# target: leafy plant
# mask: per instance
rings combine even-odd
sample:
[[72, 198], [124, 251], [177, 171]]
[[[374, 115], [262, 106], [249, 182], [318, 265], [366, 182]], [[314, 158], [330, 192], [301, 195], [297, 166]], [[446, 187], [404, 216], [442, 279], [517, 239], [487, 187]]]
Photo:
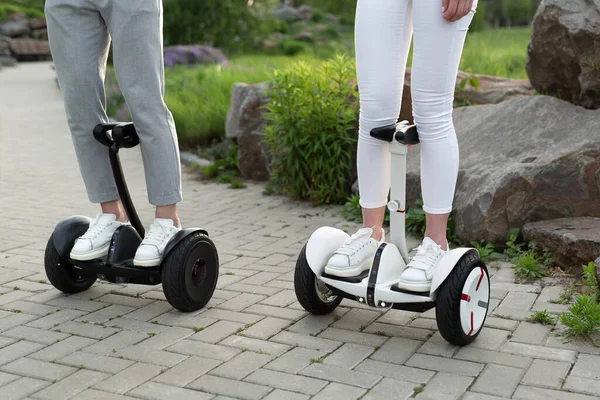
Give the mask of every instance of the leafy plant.
[[540, 261], [540, 258], [536, 256], [535, 251], [529, 250], [516, 257], [515, 261], [515, 274], [518, 278], [527, 279], [533, 279], [543, 277], [547, 275], [545, 269]]
[[553, 299], [549, 301], [550, 303], [559, 304], [567, 304], [571, 299], [576, 290], [575, 283], [576, 282], [572, 280], [570, 281], [569, 281], [558, 299]]
[[594, 262], [590, 262], [586, 265], [582, 265], [583, 272], [582, 276], [582, 280], [585, 286], [585, 293], [592, 295], [600, 295], [600, 290], [597, 279], [595, 275], [594, 266]]
[[321, 64], [317, 69], [302, 61], [291, 64], [281, 71], [276, 71], [271, 80], [269, 95], [272, 102], [266, 105], [266, 116], [265, 141], [269, 150], [271, 161], [271, 173], [270, 180], [277, 191], [296, 199], [310, 199], [314, 205], [331, 204], [341, 204], [345, 202], [355, 175], [355, 159], [357, 140], [357, 114], [356, 99], [358, 95], [354, 79], [354, 63], [345, 55], [339, 55]]
[[529, 317], [526, 320], [530, 322], [536, 322], [540, 323], [544, 325], [554, 325], [556, 322], [555, 318], [545, 310], [543, 311], [537, 311], [535, 312]]
[[473, 241], [471, 243], [475, 249], [476, 248], [479, 253], [481, 260], [486, 263], [493, 260], [501, 257], [501, 255], [495, 251], [495, 245], [492, 243], [487, 243], [483, 241], [479, 242]]
[[518, 256], [522, 252], [523, 243], [518, 243], [517, 245], [517, 240], [519, 236], [520, 230], [519, 228], [514, 228], [509, 230], [507, 234], [504, 252], [508, 258], [512, 260]]
[[598, 294], [588, 295], [585, 294], [576, 296], [574, 303], [570, 306], [568, 313], [565, 313], [560, 316], [560, 321], [565, 325], [566, 329], [565, 336], [582, 336], [586, 337], [597, 331], [600, 326], [600, 306], [598, 303]]

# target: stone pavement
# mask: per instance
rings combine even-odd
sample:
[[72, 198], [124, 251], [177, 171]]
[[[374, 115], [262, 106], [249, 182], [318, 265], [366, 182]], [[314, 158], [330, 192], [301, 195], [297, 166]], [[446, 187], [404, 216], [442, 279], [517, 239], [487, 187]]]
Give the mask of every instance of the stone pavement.
[[[548, 327], [523, 321], [533, 310], [564, 311], [566, 306], [549, 302], [562, 294], [561, 286], [517, 285], [507, 264], [492, 268], [492, 312], [482, 333], [472, 345], [460, 348], [447, 344], [437, 332], [433, 311], [417, 314], [393, 310], [382, 313], [345, 300], [331, 316], [309, 316], [297, 303], [293, 289], [293, 271], [297, 254], [312, 231], [323, 224], [335, 225], [353, 230], [358, 226], [343, 221], [336, 208], [312, 208], [305, 204], [262, 195], [263, 185], [249, 184], [247, 189], [232, 190], [223, 185], [202, 183], [187, 173], [184, 178], [185, 201], [180, 205], [183, 225], [205, 227], [214, 239], [221, 256], [221, 273], [216, 293], [206, 309], [189, 315], [174, 311], [165, 300], [160, 286], [121, 285], [98, 282], [86, 292], [66, 297], [48, 284], [43, 267], [43, 254], [49, 236], [57, 221], [72, 214], [92, 215], [98, 210], [88, 203], [78, 171], [60, 97], [48, 63], [26, 64], [0, 72], [0, 399], [10, 399], [263, 399], [267, 400], [336, 399], [497, 399], [592, 399], [600, 397], [600, 348], [584, 343], [563, 343]], [[142, 219], [148, 224], [154, 211], [147, 204], [139, 149], [123, 151], [122, 160]]]

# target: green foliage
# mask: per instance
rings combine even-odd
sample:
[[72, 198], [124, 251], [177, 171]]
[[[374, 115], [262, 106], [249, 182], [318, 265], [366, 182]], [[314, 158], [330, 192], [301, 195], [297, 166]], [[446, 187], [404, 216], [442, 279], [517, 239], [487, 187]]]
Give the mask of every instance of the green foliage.
[[42, 17], [44, 16], [43, 9], [43, 1], [41, 5], [34, 1], [26, 2], [11, 1], [11, 2], [0, 1], [0, 21], [6, 20], [10, 14], [19, 13], [23, 13], [31, 18]]
[[[406, 212], [405, 227], [407, 232], [415, 233], [418, 236], [424, 236], [426, 229], [426, 215], [423, 209], [423, 200], [418, 199], [415, 206], [408, 208]], [[449, 243], [454, 243], [458, 241], [454, 234], [454, 220], [451, 214], [448, 219], [447, 230], [447, 236]]]
[[570, 307], [568, 312], [560, 315], [560, 321], [565, 325], [566, 329], [565, 336], [582, 336], [586, 337], [597, 331], [600, 326], [600, 306], [598, 303], [598, 294], [589, 295], [584, 294], [576, 296], [574, 303]]
[[544, 325], [554, 325], [556, 322], [555, 318], [551, 315], [545, 310], [543, 311], [537, 311], [535, 312], [529, 317], [526, 320], [530, 322], [535, 322], [540, 323]]
[[217, 182], [230, 184], [230, 188], [243, 188], [247, 186], [241, 181], [241, 177], [237, 165], [237, 146], [232, 140], [225, 140], [212, 146], [198, 152], [198, 155], [202, 158], [210, 160], [213, 164], [200, 167], [199, 172], [204, 179], [215, 179], [216, 177]]
[[500, 254], [495, 251], [495, 245], [492, 243], [487, 243], [483, 241], [479, 242], [473, 241], [471, 243], [473, 246], [479, 253], [481, 260], [486, 263], [493, 260], [500, 258]]
[[164, 33], [165, 43], [169, 45], [178, 44], [207, 44], [225, 50], [235, 51], [252, 49], [258, 40], [266, 34], [267, 25], [256, 15], [252, 12], [246, 0], [164, 0]]
[[586, 265], [582, 265], [583, 272], [582, 277], [583, 284], [585, 285], [585, 293], [592, 295], [600, 295], [600, 291], [597, 280], [595, 275], [594, 266], [594, 262], [590, 262]]
[[477, 7], [477, 9], [474, 16], [469, 29], [470, 32], [474, 32], [481, 31], [485, 28], [486, 22], [485, 13], [486, 5], [483, 1], [479, 1]]
[[517, 278], [526, 279], [533, 279], [543, 277], [547, 275], [546, 271], [543, 264], [543, 260], [535, 254], [534, 250], [529, 250], [517, 256], [515, 260], [515, 274]]
[[555, 304], [566, 304], [570, 301], [576, 290], [575, 281], [571, 280], [572, 281], [569, 281], [558, 299], [552, 299], [548, 302]]
[[271, 156], [271, 182], [278, 191], [293, 198], [300, 199], [309, 199], [315, 204], [341, 204], [346, 201], [354, 176], [357, 135], [356, 123], [358, 114], [356, 104], [357, 90], [353, 80], [355, 76], [354, 65], [347, 56], [339, 55], [314, 68], [306, 62], [300, 61], [289, 65], [281, 71], [276, 71], [271, 80], [269, 94], [272, 102], [266, 106], [266, 118], [265, 140]]
[[305, 42], [297, 40], [291, 39], [284, 39], [277, 42], [277, 47], [280, 53], [284, 55], [293, 56], [299, 54], [304, 53], [308, 51], [309, 47]]
[[508, 25], [524, 25], [528, 24], [533, 14], [532, 4], [531, 1], [517, 0], [503, 0], [503, 16], [506, 21]]
[[346, 25], [353, 25], [354, 23], [357, 0], [330, 0], [326, 1], [320, 0], [296, 0], [294, 5], [309, 5], [313, 7], [313, 11], [316, 9], [338, 16], [340, 18], [340, 22]]
[[521, 253], [523, 245], [522, 243], [516, 243], [519, 236], [520, 230], [519, 228], [514, 228], [509, 230], [507, 234], [504, 252], [509, 259], [514, 262], [514, 259]]
[[[362, 222], [362, 210], [358, 200], [360, 199], [359, 195], [353, 195], [348, 198], [346, 203], [340, 212], [341, 215], [347, 220], [353, 222]], [[383, 225], [385, 227], [389, 226], [390, 220], [390, 216], [386, 209]]]

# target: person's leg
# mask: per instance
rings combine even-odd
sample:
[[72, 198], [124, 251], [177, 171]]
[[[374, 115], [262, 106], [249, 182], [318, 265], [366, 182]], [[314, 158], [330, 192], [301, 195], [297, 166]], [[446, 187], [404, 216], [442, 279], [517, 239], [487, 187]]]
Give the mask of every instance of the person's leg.
[[149, 202], [156, 206], [156, 218], [147, 233], [136, 255], [134, 263], [139, 266], [154, 266], [159, 264], [166, 242], [181, 228], [176, 204], [182, 200], [180, 159], [176, 130], [172, 115], [164, 101], [164, 70], [162, 22], [163, 10], [161, 0], [108, 0], [107, 5], [102, 12], [113, 40], [113, 61], [118, 82], [131, 112], [133, 121], [139, 136], [145, 172]]
[[62, 95], [79, 166], [89, 199], [93, 203], [100, 203], [103, 213], [93, 221], [88, 232], [76, 242], [71, 254], [73, 258], [84, 260], [105, 255], [108, 250], [108, 242], [112, 233], [126, 218], [116, 187], [110, 166], [107, 148], [94, 139], [92, 132], [97, 123], [108, 122], [105, 106], [104, 75], [110, 40], [105, 23], [93, 4], [86, 0], [46, 0], [45, 11], [48, 28], [49, 43]]
[[[363, 228], [353, 238], [347, 246], [343, 246], [329, 262], [325, 272], [340, 276], [356, 275], [370, 267], [369, 261], [379, 245], [378, 241], [384, 239], [382, 228], [390, 185], [390, 175], [391, 161], [388, 143], [371, 137], [369, 132], [374, 128], [396, 123], [400, 112], [404, 78], [412, 31], [411, 10], [412, 0], [358, 0], [356, 14], [355, 33], [356, 63], [360, 102], [359, 131], [357, 162], [360, 200], [363, 218]], [[366, 246], [361, 246], [363, 241], [367, 241]]]
[[475, 1], [472, 12], [458, 21], [450, 23], [443, 19], [439, 0], [420, 0], [413, 6], [414, 44], [411, 91], [413, 102], [413, 115], [419, 134], [421, 154], [421, 185], [424, 204], [423, 208], [426, 213], [426, 237], [418, 252], [402, 275], [399, 286], [408, 290], [423, 291], [429, 290], [434, 269], [447, 248], [446, 230], [448, 217], [452, 207], [458, 170], [459, 156], [457, 140], [452, 118], [455, 84], [465, 39], [477, 2]]

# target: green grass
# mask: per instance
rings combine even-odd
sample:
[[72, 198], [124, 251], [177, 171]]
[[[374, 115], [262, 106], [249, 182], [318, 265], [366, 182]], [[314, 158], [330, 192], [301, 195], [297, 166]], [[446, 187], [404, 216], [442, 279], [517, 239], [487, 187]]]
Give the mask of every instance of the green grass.
[[540, 323], [544, 325], [553, 325], [556, 323], [555, 318], [545, 310], [543, 311], [538, 311], [534, 312], [531, 316], [527, 318], [527, 321]]

